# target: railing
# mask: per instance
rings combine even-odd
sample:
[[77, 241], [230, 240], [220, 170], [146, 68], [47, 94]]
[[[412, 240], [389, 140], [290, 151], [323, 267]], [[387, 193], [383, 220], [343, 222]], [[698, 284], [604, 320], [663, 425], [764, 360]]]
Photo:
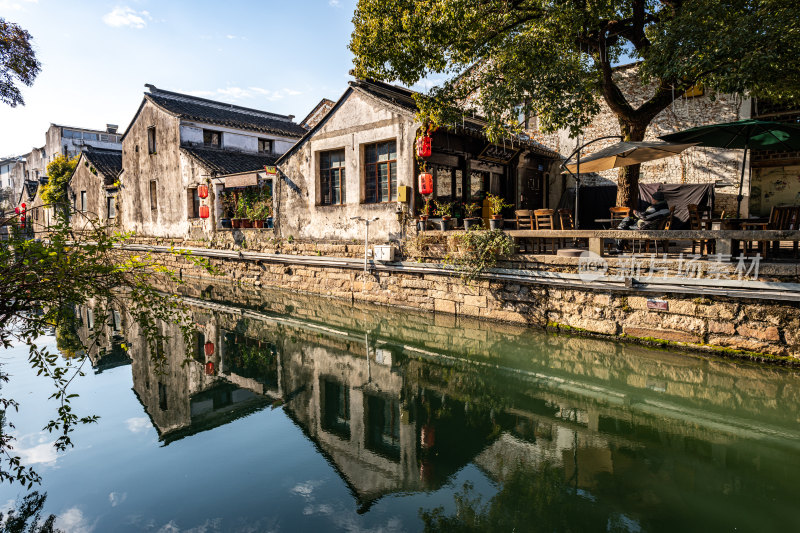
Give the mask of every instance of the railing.
[[[677, 242], [707, 241], [715, 243], [715, 254], [730, 255], [736, 253], [738, 242], [800, 242], [800, 231], [795, 230], [609, 230], [506, 230], [507, 234], [515, 239], [588, 240], [588, 250], [602, 256], [604, 252], [604, 242], [608, 239], [626, 241]], [[444, 236], [464, 233], [460, 229], [450, 231], [424, 231], [423, 235], [437, 235]]]

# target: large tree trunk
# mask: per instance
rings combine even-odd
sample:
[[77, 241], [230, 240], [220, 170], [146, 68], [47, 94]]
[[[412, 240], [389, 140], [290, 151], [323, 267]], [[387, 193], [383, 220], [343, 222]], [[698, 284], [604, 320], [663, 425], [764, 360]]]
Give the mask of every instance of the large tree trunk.
[[[638, 208], [640, 166], [640, 164], [620, 167], [618, 175], [618, 188], [616, 205], [627, 207], [634, 209]], [[630, 122], [620, 119], [621, 132], [625, 141], [643, 141], [648, 123], [636, 122]]]

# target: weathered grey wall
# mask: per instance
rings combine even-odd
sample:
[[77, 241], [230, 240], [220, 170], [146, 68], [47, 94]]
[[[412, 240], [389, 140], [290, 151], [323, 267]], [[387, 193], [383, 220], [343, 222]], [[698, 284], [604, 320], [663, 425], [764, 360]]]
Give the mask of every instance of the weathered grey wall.
[[[130, 127], [123, 141], [123, 172], [121, 176], [120, 203], [121, 208], [119, 214], [122, 230], [134, 231], [138, 234], [152, 236], [185, 236], [188, 231], [186, 185], [183, 180], [181, 168], [179, 120], [147, 101], [135, 121]], [[148, 154], [147, 128], [151, 126], [156, 126], [156, 154]], [[150, 179], [157, 182], [158, 209], [151, 211], [149, 187]]]
[[[81, 156], [75, 171], [69, 184], [69, 193], [71, 198], [74, 194], [74, 206], [76, 211], [80, 209], [81, 191], [87, 191], [87, 201], [86, 212], [81, 215], [76, 213], [71, 219], [71, 225], [73, 229], [80, 230], [90, 227], [89, 218], [103, 225], [109, 224], [107, 205], [106, 201], [107, 195], [104, 178], [86, 158]], [[109, 222], [115, 223], [116, 218]]]
[[[364, 192], [363, 145], [381, 141], [396, 140], [397, 156], [398, 185], [413, 186], [414, 158], [413, 147], [417, 126], [412, 115], [392, 110], [355, 90], [342, 105], [303, 146], [280, 166], [285, 176], [278, 180], [277, 191], [278, 199], [279, 234], [284, 237], [328, 239], [364, 239], [364, 222], [351, 220], [352, 217], [378, 218], [370, 227], [370, 235], [377, 241], [395, 240], [401, 238], [401, 228], [394, 215], [398, 205], [394, 202], [371, 204], [362, 203]], [[318, 152], [337, 149], [345, 149], [346, 177], [345, 205], [319, 206], [320, 194], [318, 185]]]

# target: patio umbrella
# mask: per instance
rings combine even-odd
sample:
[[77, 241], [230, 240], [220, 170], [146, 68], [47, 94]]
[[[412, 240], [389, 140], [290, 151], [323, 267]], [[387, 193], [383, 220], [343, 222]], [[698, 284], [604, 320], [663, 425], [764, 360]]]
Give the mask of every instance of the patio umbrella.
[[750, 119], [735, 122], [705, 125], [659, 137], [665, 141], [676, 142], [691, 142], [701, 146], [734, 149], [745, 149], [740, 180], [737, 210], [737, 218], [740, 212], [745, 165], [748, 149], [790, 151], [800, 150], [800, 126], [775, 122]]
[[[580, 172], [597, 172], [613, 168], [627, 166], [676, 155], [686, 149], [697, 144], [692, 142], [681, 144], [666, 142], [630, 142], [621, 142], [611, 145], [580, 159]], [[570, 172], [576, 172], [578, 167], [576, 163], [565, 165]]]

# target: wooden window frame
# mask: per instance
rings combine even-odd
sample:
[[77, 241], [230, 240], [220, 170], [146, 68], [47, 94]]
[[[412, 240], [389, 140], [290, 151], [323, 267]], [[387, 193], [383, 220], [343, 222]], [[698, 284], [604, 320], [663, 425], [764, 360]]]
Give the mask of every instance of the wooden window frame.
[[[363, 170], [364, 196], [363, 203], [368, 204], [392, 203], [397, 201], [397, 177], [391, 173], [392, 164], [394, 164], [395, 170], [395, 174], [397, 174], [397, 144], [396, 139], [388, 139], [390, 140], [381, 141], [364, 145], [362, 153], [363, 157]], [[380, 195], [380, 175], [379, 171], [381, 167], [385, 165], [388, 183], [388, 197], [385, 201]], [[387, 147], [387, 153], [394, 153], [394, 159], [388, 159], [384, 161], [380, 161], [377, 153], [378, 147], [382, 145], [393, 145], [393, 151]], [[369, 197], [370, 189], [368, 185], [370, 179], [370, 169], [374, 167], [374, 198]], [[376, 150], [376, 160], [370, 163], [367, 158], [368, 151], [374, 146]]]
[[[258, 153], [270, 154], [274, 153], [274, 141], [270, 139], [258, 138], [257, 143], [257, 149]], [[261, 143], [266, 143], [270, 149], [267, 150], [261, 150]]]
[[[116, 198], [112, 195], [107, 195], [106, 199], [107, 219], [111, 219], [116, 218]], [[113, 215], [112, 212], [112, 205], [113, 207]]]
[[199, 196], [197, 187], [189, 187], [187, 190], [187, 218], [192, 219], [196, 219], [200, 218], [199, 211], [201, 203]]
[[[203, 129], [203, 145], [207, 147], [218, 148], [222, 148], [222, 137], [223, 135], [221, 131], [208, 129]], [[218, 143], [213, 143], [213, 135], [217, 135]], [[208, 135], [211, 141], [206, 141], [206, 136]]]
[[[318, 181], [320, 193], [318, 205], [327, 206], [344, 205], [346, 202], [346, 153], [344, 148], [319, 152], [319, 177]], [[325, 167], [325, 158], [341, 152], [341, 166], [334, 167], [329, 164]], [[333, 201], [335, 188], [333, 177], [334, 172], [339, 172], [339, 185], [338, 187], [339, 199], [338, 203]], [[326, 202], [326, 187], [329, 199]]]

